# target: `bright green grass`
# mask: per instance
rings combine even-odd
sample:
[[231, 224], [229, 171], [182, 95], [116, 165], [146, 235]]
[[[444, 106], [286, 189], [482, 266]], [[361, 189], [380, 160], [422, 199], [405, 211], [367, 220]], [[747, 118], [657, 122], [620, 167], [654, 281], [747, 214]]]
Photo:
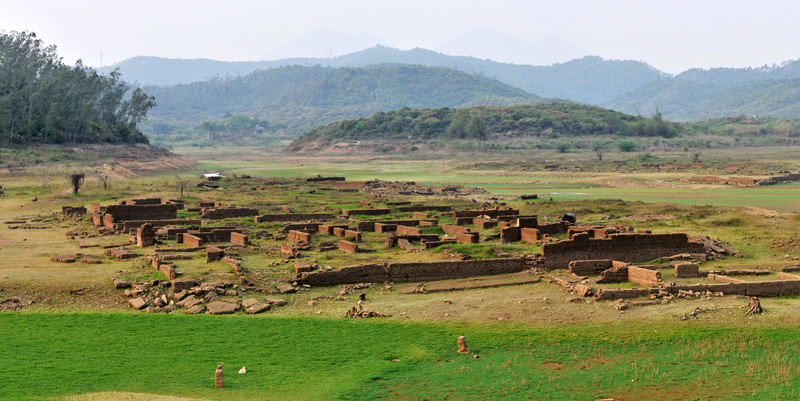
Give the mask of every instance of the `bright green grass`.
[[[0, 320], [4, 346], [0, 350], [4, 368], [0, 372], [0, 399], [42, 399], [94, 392], [115, 391], [164, 394], [222, 400], [305, 399], [498, 399], [585, 400], [608, 397], [635, 399], [798, 399], [800, 384], [795, 378], [800, 366], [800, 346], [795, 341], [800, 329], [787, 327], [779, 330], [703, 327], [686, 322], [656, 326], [604, 324], [552, 328], [509, 324], [479, 325], [402, 323], [395, 320], [354, 320], [292, 319], [245, 316], [190, 316], [123, 314], [2, 314]], [[224, 362], [226, 390], [213, 390], [213, 370]], [[457, 335], [467, 335], [469, 348], [481, 358], [455, 352]], [[244, 376], [234, 373], [244, 365], [249, 371]]]

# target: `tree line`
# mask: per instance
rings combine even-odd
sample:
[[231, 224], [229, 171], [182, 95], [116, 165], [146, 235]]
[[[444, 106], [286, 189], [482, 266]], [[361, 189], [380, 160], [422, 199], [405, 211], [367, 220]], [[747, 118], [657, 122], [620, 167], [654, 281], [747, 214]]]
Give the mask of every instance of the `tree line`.
[[109, 142], [148, 143], [147, 139], [139, 130], [139, 125], [146, 117], [148, 111], [156, 105], [154, 97], [148, 95], [139, 88], [132, 89], [121, 80], [119, 71], [114, 71], [108, 75], [101, 75], [78, 60], [74, 66], [68, 66], [58, 57], [55, 44], [47, 46], [32, 32], [0, 31], [0, 144], [73, 143]]

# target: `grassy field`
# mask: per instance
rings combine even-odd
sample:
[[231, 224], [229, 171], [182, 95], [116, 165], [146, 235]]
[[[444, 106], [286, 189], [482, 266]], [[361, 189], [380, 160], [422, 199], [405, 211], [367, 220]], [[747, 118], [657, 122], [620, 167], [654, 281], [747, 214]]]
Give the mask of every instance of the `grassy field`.
[[[0, 376], [0, 399], [174, 401], [185, 400], [450, 399], [620, 400], [800, 399], [800, 370], [798, 297], [762, 298], [766, 315], [745, 316], [746, 297], [681, 298], [667, 304], [618, 310], [606, 302], [566, 303], [573, 296], [546, 282], [452, 292], [402, 294], [392, 286], [378, 285], [347, 294], [350, 301], [335, 300], [340, 287], [320, 287], [282, 296], [289, 304], [255, 316], [187, 316], [181, 309], [171, 314], [146, 315], [129, 307], [121, 290], [112, 289], [109, 277], [162, 278], [144, 264], [145, 249], [137, 260], [115, 261], [103, 257], [101, 248], [80, 248], [63, 234], [69, 230], [89, 228], [84, 221], [52, 215], [64, 205], [108, 204], [135, 197], [179, 197], [172, 174], [114, 177], [108, 190], [91, 178], [78, 195], [70, 194], [66, 179], [51, 179], [45, 188], [42, 174], [2, 174], [6, 195], [0, 201], [0, 221], [44, 217], [46, 229], [26, 230], [0, 225], [0, 300], [17, 297], [36, 301], [20, 312], [0, 312], [0, 361], [6, 362]], [[323, 190], [292, 179], [255, 192], [260, 177], [292, 178], [319, 175], [344, 175], [349, 182], [376, 179], [431, 184], [460, 184], [488, 189], [488, 193], [460, 197], [392, 196], [392, 200], [471, 207], [500, 201], [549, 222], [570, 211], [584, 224], [622, 224], [659, 233], [682, 232], [724, 240], [745, 256], [704, 262], [702, 269], [746, 268], [773, 269], [800, 263], [790, 258], [800, 256], [800, 183], [761, 187], [739, 187], [689, 184], [679, 180], [692, 175], [763, 175], [762, 169], [785, 168], [796, 172], [800, 164], [797, 149], [708, 154], [707, 168], [659, 172], [626, 154], [606, 154], [609, 163], [594, 167], [590, 154], [546, 154], [532, 160], [515, 153], [501, 163], [488, 156], [460, 155], [451, 159], [358, 156], [286, 156], [251, 148], [217, 150], [186, 149], [202, 170], [221, 169], [232, 178], [220, 182], [222, 190], [191, 188], [188, 205], [202, 198], [260, 208], [261, 213], [278, 213], [284, 205], [299, 213], [355, 207], [370, 194]], [[495, 247], [513, 254], [541, 252], [541, 246], [521, 243], [461, 245], [414, 253], [382, 249], [383, 234], [365, 233], [363, 247], [376, 252], [348, 256], [340, 252], [304, 251], [304, 258], [332, 267], [387, 261], [442, 260], [451, 250], [478, 258], [493, 257]], [[283, 240], [270, 238], [251, 239], [258, 250], [240, 250], [243, 264], [265, 288], [274, 288], [295, 274], [276, 249]], [[223, 263], [208, 263], [200, 252], [191, 259], [175, 261], [184, 275], [210, 280], [236, 280], [231, 268]], [[359, 291], [367, 296], [366, 308], [392, 316], [365, 320], [342, 319], [345, 310], [352, 307]], [[103, 258], [103, 264], [59, 264], [49, 258], [77, 252]], [[241, 218], [218, 224], [237, 224], [276, 233], [282, 225]], [[219, 363], [224, 363], [227, 389], [213, 390], [213, 372]], [[98, 236], [90, 240], [102, 245], [128, 240], [126, 235]], [[662, 269], [663, 279], [688, 284], [708, 279], [676, 279], [671, 269]], [[471, 354], [457, 354], [456, 337], [466, 335]], [[551, 172], [534, 166], [546, 162], [564, 167]], [[517, 195], [534, 193], [544, 199], [524, 202]], [[198, 171], [185, 171], [182, 176], [198, 183]], [[662, 162], [676, 163], [669, 154], [653, 154]], [[481, 237], [499, 233], [499, 228], [480, 229]], [[452, 217], [436, 215], [441, 223], [453, 224]], [[180, 211], [179, 218], [196, 218], [196, 213]], [[742, 165], [743, 172], [729, 173], [730, 165]], [[247, 296], [262, 300], [269, 295], [255, 292]], [[619, 172], [613, 162], [626, 161]], [[235, 374], [244, 365], [249, 373]]]
[[[287, 399], [498, 399], [587, 400], [609, 397], [630, 400], [684, 400], [796, 399], [800, 393], [797, 329], [784, 329], [721, 327], [693, 322], [650, 325], [588, 324], [541, 328], [517, 324], [439, 324], [294, 318], [259, 318], [244, 316], [158, 316], [116, 314], [0, 314], [0, 323], [7, 346], [0, 350], [5, 369], [0, 374], [2, 399], [70, 399], [69, 395], [112, 391], [159, 394], [214, 400]], [[226, 389], [212, 388], [215, 365], [224, 364]], [[457, 354], [456, 337], [466, 335], [471, 354]], [[235, 373], [244, 365], [247, 374]]]

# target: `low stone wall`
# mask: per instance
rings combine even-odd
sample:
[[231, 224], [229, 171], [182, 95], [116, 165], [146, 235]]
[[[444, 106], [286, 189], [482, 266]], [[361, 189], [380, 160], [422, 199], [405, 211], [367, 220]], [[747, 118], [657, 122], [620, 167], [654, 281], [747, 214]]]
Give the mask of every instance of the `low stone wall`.
[[282, 227], [281, 232], [288, 232], [292, 230], [299, 230], [313, 233], [317, 232], [319, 228], [319, 224], [315, 223], [291, 223]]
[[248, 246], [249, 244], [249, 240], [247, 235], [235, 232], [231, 232], [230, 235], [230, 242], [237, 245], [244, 246]]
[[532, 244], [541, 239], [541, 237], [538, 229], [528, 228], [521, 228], [520, 235], [521, 241], [525, 242], [529, 244]]
[[465, 244], [479, 243], [479, 233], [475, 232], [476, 233], [470, 232], [456, 233], [456, 239], [458, 243]]
[[612, 260], [606, 259], [602, 260], [582, 260], [569, 262], [569, 271], [580, 276], [589, 276], [598, 275], [608, 269], [612, 268]]
[[158, 220], [177, 219], [177, 209], [175, 205], [165, 204], [158, 204], [156, 205], [110, 205], [106, 206], [106, 213], [113, 216], [113, 222], [120, 222], [126, 220]]
[[294, 230], [290, 230], [286, 239], [292, 242], [304, 242], [309, 243], [311, 239], [311, 235], [310, 233]]
[[87, 214], [87, 209], [83, 206], [62, 206], [62, 214], [66, 216], [69, 215], [82, 216], [86, 214]]
[[500, 239], [502, 243], [509, 243], [518, 242], [522, 240], [521, 233], [521, 228], [512, 226], [513, 227], [508, 227], [501, 229], [500, 235]]
[[422, 230], [417, 228], [410, 227], [402, 225], [397, 225], [396, 228], [396, 233], [399, 235], [418, 235], [422, 234]]
[[432, 211], [445, 212], [454, 210], [452, 206], [436, 206], [431, 205], [427, 206], [401, 206], [397, 208], [401, 212], [423, 212]]
[[511, 215], [519, 215], [519, 209], [489, 209], [473, 210], [453, 211], [453, 218], [467, 217], [471, 217], [473, 218], [481, 216], [488, 216], [494, 218], [498, 216]]
[[342, 214], [346, 216], [365, 215], [383, 215], [391, 213], [390, 209], [382, 208], [374, 208], [372, 209], [360, 209], [346, 210], [342, 210]]
[[699, 265], [692, 263], [681, 263], [675, 265], [674, 268], [676, 278], [695, 278], [699, 277]]
[[332, 230], [332, 232], [334, 236], [343, 237], [345, 236], [345, 232], [347, 228], [348, 227], [333, 227]]
[[433, 249], [443, 245], [454, 244], [458, 243], [456, 239], [444, 239], [446, 240], [436, 241], [425, 241], [423, 244], [425, 249]]
[[334, 218], [333, 215], [325, 213], [287, 213], [283, 214], [267, 214], [253, 217], [256, 223], [273, 222], [294, 222], [316, 220], [330, 220]]
[[659, 271], [646, 269], [631, 265], [627, 267], [628, 281], [638, 284], [646, 286], [657, 286], [661, 281], [661, 274]]
[[347, 253], [357, 253], [359, 249], [358, 244], [348, 241], [344, 240], [340, 240], [339, 239], [338, 244], [339, 249]]
[[567, 269], [570, 261], [583, 260], [609, 259], [625, 262], [642, 262], [684, 253], [705, 253], [705, 246], [701, 243], [689, 242], [688, 236], [684, 233], [668, 234], [613, 234], [607, 239], [590, 239], [586, 233], [576, 234], [572, 240], [561, 241], [557, 243], [544, 244], [542, 252], [545, 260], [545, 268], [552, 269]]
[[225, 254], [223, 250], [215, 246], [211, 245], [206, 245], [206, 252], [207, 256], [206, 263], [221, 260]]
[[486, 229], [495, 227], [499, 224], [498, 223], [497, 221], [489, 220], [485, 220], [481, 218], [477, 218], [473, 219], [473, 225], [475, 225], [482, 229]]
[[204, 219], [219, 219], [234, 218], [256, 216], [258, 215], [258, 209], [242, 207], [234, 207], [232, 208], [205, 208], [201, 209], [201, 217]]
[[517, 220], [516, 226], [520, 228], [538, 228], [538, 219], [537, 215], [532, 217], [518, 217]]
[[318, 232], [322, 234], [329, 235], [335, 235], [334, 231], [335, 227], [343, 230], [348, 228], [348, 226], [346, 225], [319, 225], [318, 228]]
[[125, 233], [129, 232], [133, 228], [137, 228], [144, 224], [151, 224], [155, 228], [167, 226], [199, 226], [202, 224], [201, 220], [195, 219], [172, 219], [168, 220], [130, 220], [122, 222], [122, 232]]
[[385, 223], [378, 223], [376, 222], [374, 226], [374, 231], [379, 233], [383, 233], [392, 232], [396, 231], [398, 225], [397, 224]]
[[431, 216], [427, 213], [423, 212], [413, 212], [412, 217], [415, 218], [426, 219], [430, 217]]
[[547, 234], [550, 235], [566, 233], [572, 225], [571, 223], [561, 222], [550, 224], [540, 224], [536, 227], [541, 235]]
[[400, 239], [404, 239], [408, 241], [416, 242], [420, 242], [424, 241], [428, 242], [435, 241], [439, 241], [439, 234], [421, 234], [419, 235], [391, 235], [387, 237], [384, 241], [387, 249], [393, 247], [397, 244]]
[[194, 235], [186, 233], [182, 234], [182, 239], [183, 243], [191, 247], [199, 247], [203, 246], [203, 240], [200, 238]]
[[624, 282], [628, 281], [628, 267], [625, 263], [614, 261], [613, 260], [611, 268], [603, 271], [597, 281], [598, 284], [607, 283], [613, 283]]
[[344, 234], [344, 238], [351, 239], [356, 242], [361, 242], [362, 240], [362, 233], [358, 231], [350, 230], [345, 230], [343, 234]]
[[501, 259], [491, 259], [460, 261], [447, 261], [400, 263], [392, 263], [387, 266], [376, 264], [361, 265], [344, 267], [339, 269], [310, 272], [301, 274], [296, 281], [300, 284], [308, 284], [314, 286], [331, 286], [344, 284], [367, 283], [400, 282], [416, 282], [501, 274], [520, 272], [527, 268], [522, 258], [505, 258]]
[[459, 233], [469, 232], [470, 230], [469, 228], [461, 226], [458, 226], [442, 224], [440, 227], [444, 233], [453, 236], [451, 235], [456, 235]]

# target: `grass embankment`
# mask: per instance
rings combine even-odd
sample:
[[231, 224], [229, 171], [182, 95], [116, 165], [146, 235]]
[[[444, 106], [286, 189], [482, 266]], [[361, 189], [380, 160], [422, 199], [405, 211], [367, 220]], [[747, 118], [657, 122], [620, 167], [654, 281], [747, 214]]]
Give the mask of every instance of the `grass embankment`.
[[[107, 391], [164, 394], [220, 400], [279, 399], [449, 399], [528, 399], [573, 400], [613, 397], [625, 399], [740, 399], [746, 396], [758, 399], [797, 399], [800, 383], [794, 380], [800, 368], [800, 354], [795, 339], [800, 332], [797, 328], [772, 329], [752, 328], [745, 334], [738, 328], [702, 327], [685, 322], [657, 326], [604, 324], [541, 329], [506, 323], [502, 326], [404, 323], [375, 320], [370, 321], [198, 316], [95, 314], [0, 314], [0, 324], [7, 346], [0, 348], [0, 359], [5, 362], [0, 375], [2, 399], [41, 399]], [[213, 369], [224, 362], [226, 389], [213, 389]], [[456, 336], [466, 334], [471, 354], [457, 354]], [[249, 373], [235, 374], [244, 365]]]

